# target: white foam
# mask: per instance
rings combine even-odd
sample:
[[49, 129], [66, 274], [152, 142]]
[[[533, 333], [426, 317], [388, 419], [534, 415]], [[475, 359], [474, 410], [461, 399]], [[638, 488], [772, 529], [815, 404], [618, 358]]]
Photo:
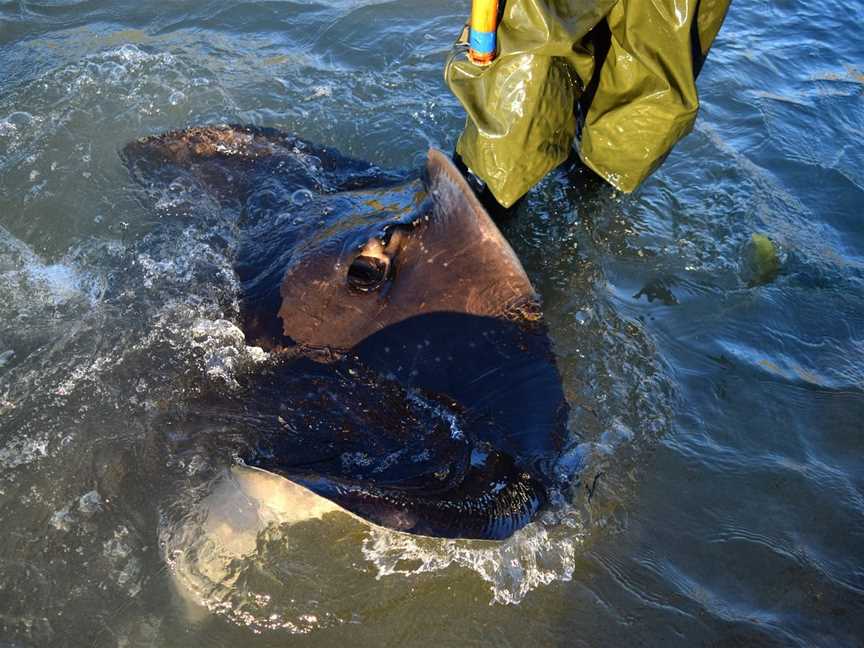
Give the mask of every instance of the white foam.
[[245, 345], [244, 333], [234, 323], [224, 319], [213, 320], [199, 319], [193, 325], [190, 331], [192, 347], [202, 350], [203, 369], [210, 379], [224, 382], [234, 388], [238, 385], [234, 377], [236, 370], [245, 363], [257, 364], [266, 360], [269, 356], [262, 348]]
[[116, 584], [120, 587], [131, 597], [137, 596], [141, 589], [141, 574], [142, 570], [141, 561], [137, 556], [136, 548], [131, 543], [132, 537], [126, 525], [120, 525], [114, 530], [113, 537], [103, 543], [103, 555], [113, 565], [112, 576]]
[[439, 571], [455, 566], [473, 571], [489, 584], [492, 597], [490, 603], [513, 604], [521, 602], [528, 593], [537, 588], [555, 581], [570, 581], [573, 575], [576, 549], [582, 541], [579, 535], [553, 533], [541, 524], [532, 522], [505, 541], [499, 542], [432, 539], [409, 535], [378, 527], [370, 527], [370, 533], [363, 543], [362, 550], [366, 559], [376, 567], [378, 579], [395, 575], [410, 576]]
[[8, 306], [13, 306], [13, 312], [20, 314], [32, 312], [40, 307], [58, 306], [73, 300], [83, 298], [92, 303], [101, 291], [92, 289], [97, 282], [67, 261], [47, 264], [25, 244], [0, 227], [0, 293], [6, 301]]
[[4, 469], [9, 469], [28, 464], [42, 457], [47, 456], [49, 441], [44, 436], [37, 438], [21, 438], [13, 439], [0, 449], [0, 466]]

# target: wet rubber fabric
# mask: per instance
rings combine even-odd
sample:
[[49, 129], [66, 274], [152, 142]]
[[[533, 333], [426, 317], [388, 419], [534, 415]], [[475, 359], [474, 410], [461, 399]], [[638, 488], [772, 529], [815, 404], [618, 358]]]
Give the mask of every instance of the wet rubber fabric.
[[658, 167], [675, 143], [691, 130], [699, 107], [695, 79], [728, 10], [729, 0], [508, 0], [504, 6], [498, 30], [499, 54], [491, 65], [481, 67], [468, 61], [461, 46], [448, 61], [445, 71], [446, 82], [467, 111], [467, 122], [456, 149], [470, 170], [485, 182], [500, 204], [510, 206], [570, 154], [574, 138], [579, 134], [578, 151], [583, 162], [620, 191], [631, 192]]

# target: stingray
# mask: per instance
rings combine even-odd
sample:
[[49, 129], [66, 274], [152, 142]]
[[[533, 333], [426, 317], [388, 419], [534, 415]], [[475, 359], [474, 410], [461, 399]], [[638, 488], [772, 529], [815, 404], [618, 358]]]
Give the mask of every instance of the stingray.
[[[184, 177], [236, 215], [238, 239], [235, 266], [241, 288], [241, 325], [248, 342], [271, 350], [274, 362], [245, 376], [230, 406], [241, 409], [248, 442], [241, 453], [245, 463], [286, 478], [368, 521], [405, 532], [432, 536], [503, 539], [527, 523], [545, 506], [555, 485], [553, 466], [565, 440], [568, 409], [537, 294], [517, 257], [451, 161], [433, 148], [420, 172], [388, 171], [271, 128], [209, 125], [143, 138], [127, 145], [122, 154], [133, 177], [156, 190]], [[213, 412], [231, 410], [225, 403], [214, 403]]]

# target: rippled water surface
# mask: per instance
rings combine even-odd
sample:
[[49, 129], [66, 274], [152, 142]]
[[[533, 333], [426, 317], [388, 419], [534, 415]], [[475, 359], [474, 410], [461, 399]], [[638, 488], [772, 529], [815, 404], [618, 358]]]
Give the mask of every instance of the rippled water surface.
[[[391, 169], [419, 166], [429, 145], [451, 151], [465, 115], [442, 83], [442, 64], [467, 11], [468, 1], [204, 2], [0, 1], [0, 528], [0, 640], [16, 645], [182, 646], [364, 643], [368, 645], [859, 645], [864, 635], [864, 162], [864, 16], [858, 4], [736, 1], [699, 81], [704, 106], [696, 127], [645, 186], [629, 197], [559, 170], [540, 185], [504, 229], [541, 294], [568, 398], [582, 479], [559, 508], [501, 544], [420, 539], [371, 528], [343, 516], [263, 529], [252, 552], [202, 577], [191, 602], [171, 575], [208, 549], [193, 516], [232, 458], [201, 439], [230, 431], [197, 428], [172, 417], [211, 383], [229, 389], [235, 372], [262, 359], [239, 335], [232, 216], [180, 187], [165, 192], [155, 206], [141, 200], [117, 153], [130, 139], [195, 124], [229, 122], [276, 126]], [[760, 236], [777, 245], [779, 265], [758, 263]]]

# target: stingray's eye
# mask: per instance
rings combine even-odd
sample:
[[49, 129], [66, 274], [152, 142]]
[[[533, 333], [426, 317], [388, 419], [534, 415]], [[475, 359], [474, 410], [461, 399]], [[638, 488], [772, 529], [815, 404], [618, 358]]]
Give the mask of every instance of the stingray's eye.
[[376, 290], [381, 287], [388, 278], [389, 268], [389, 261], [385, 258], [374, 257], [372, 256], [361, 255], [356, 257], [349, 267], [347, 277], [348, 286], [352, 289], [359, 292], [370, 292]]

